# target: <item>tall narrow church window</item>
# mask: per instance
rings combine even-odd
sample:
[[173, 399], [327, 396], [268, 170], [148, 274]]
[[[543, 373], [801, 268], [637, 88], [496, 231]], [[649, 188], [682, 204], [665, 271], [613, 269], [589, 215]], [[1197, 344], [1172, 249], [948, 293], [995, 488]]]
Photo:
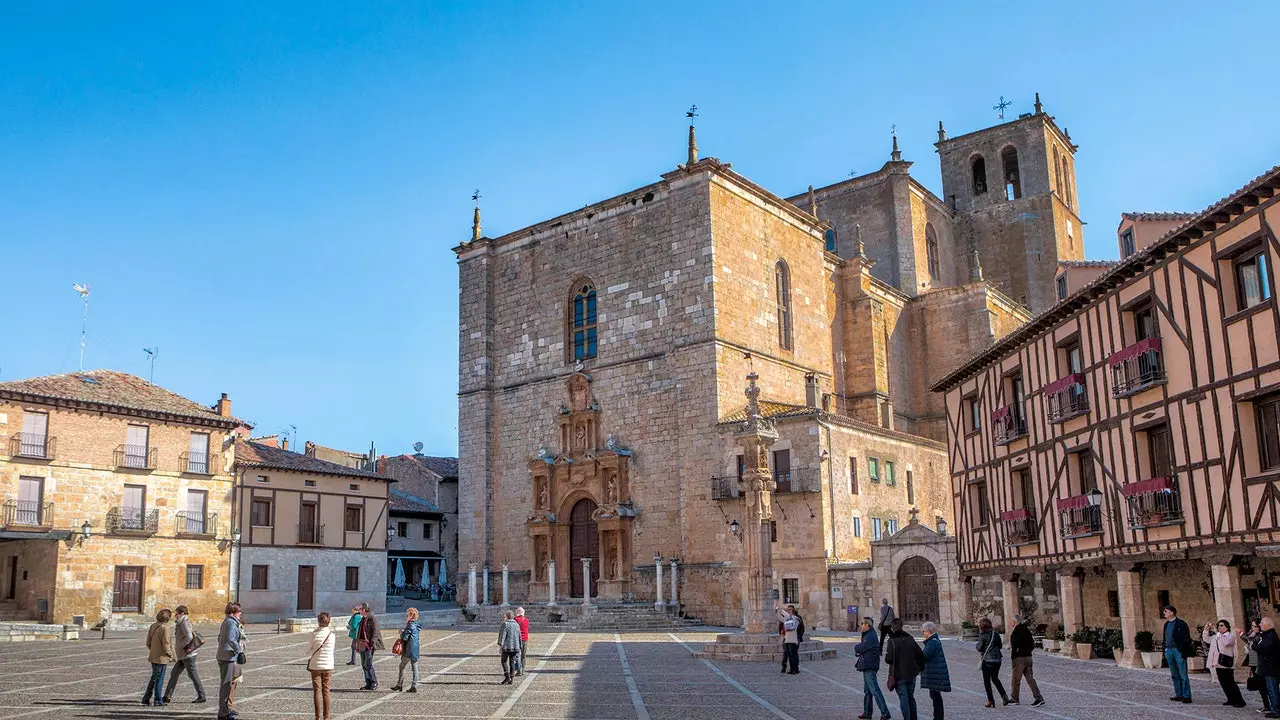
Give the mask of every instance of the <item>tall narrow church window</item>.
[[1059, 157], [1055, 153], [1054, 158], [1054, 163], [1056, 186], [1060, 195], [1065, 198], [1065, 188], [1063, 184], [1063, 176], [1061, 170]]
[[1007, 200], [1017, 199], [1022, 196], [1017, 153], [1015, 147], [1009, 146], [1002, 151], [1001, 155]]
[[793, 350], [792, 322], [791, 287], [789, 269], [785, 261], [779, 260], [775, 267], [775, 282], [777, 298], [777, 310], [779, 339], [780, 347], [785, 350]]
[[937, 281], [940, 272], [939, 268], [937, 235], [933, 225], [927, 222], [925, 230], [927, 261], [928, 270], [931, 280]]
[[837, 248], [836, 239], [837, 241], [836, 229], [832, 228], [826, 230], [824, 237], [825, 241], [825, 247], [826, 251], [834, 253]]
[[1066, 156], [1062, 155], [1063, 174], [1063, 178], [1065, 185], [1065, 194], [1068, 207], [1074, 209], [1073, 201], [1072, 182], [1070, 167]]
[[987, 190], [987, 178], [985, 160], [982, 156], [977, 156], [972, 162], [972, 179], [973, 193], [976, 195], [984, 194]]
[[597, 357], [597, 291], [591, 283], [584, 283], [576, 287], [572, 302], [572, 336], [573, 358], [576, 361]]

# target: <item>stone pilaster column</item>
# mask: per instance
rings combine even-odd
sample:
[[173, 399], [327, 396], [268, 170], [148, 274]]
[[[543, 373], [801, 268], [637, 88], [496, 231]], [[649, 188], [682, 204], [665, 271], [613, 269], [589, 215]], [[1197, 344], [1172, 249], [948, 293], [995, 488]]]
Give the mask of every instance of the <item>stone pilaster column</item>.
[[485, 605], [489, 604], [490, 595], [489, 582], [489, 567], [486, 565], [483, 569], [483, 595], [481, 599], [481, 604]]
[[477, 605], [477, 588], [476, 565], [470, 562], [468, 574], [468, 606], [473, 607]]
[[1011, 634], [1015, 626], [1015, 616], [1020, 613], [1019, 583], [1016, 575], [1011, 576], [1002, 576], [1001, 584], [1005, 640], [1006, 648], [1011, 646]]
[[504, 563], [502, 566], [502, 606], [509, 606], [509, 570], [508, 565]]
[[548, 605], [553, 606], [557, 605], [556, 598], [556, 560], [550, 559], [548, 565], [548, 582], [549, 596]]
[[1215, 611], [1217, 615], [1213, 620], [1226, 619], [1230, 621], [1233, 630], [1245, 627], [1245, 620], [1241, 589], [1239, 567], [1222, 564], [1212, 564], [1211, 569], [1215, 601]]
[[591, 589], [591, 579], [590, 575], [591, 561], [591, 557], [582, 557], [582, 567], [584, 594], [582, 603], [585, 607], [590, 605]]
[[969, 577], [962, 578], [958, 588], [959, 596], [959, 617], [956, 621], [957, 627], [962, 621], [974, 622], [973, 613], [972, 590], [972, 579]]
[[1145, 625], [1142, 597], [1141, 575], [1137, 570], [1117, 569], [1117, 579], [1121, 625], [1124, 648], [1117, 660], [1117, 665], [1125, 667], [1142, 667], [1141, 656], [1134, 646], [1134, 636]]
[[671, 586], [669, 600], [670, 605], [678, 609], [678, 569], [677, 560], [673, 558], [670, 562], [670, 580]]
[[655, 584], [656, 594], [655, 607], [659, 609], [664, 608], [663, 593], [663, 568], [660, 555], [655, 555], [655, 567], [656, 575]]
[[1059, 574], [1059, 579], [1061, 591], [1062, 621], [1062, 626], [1067, 638], [1064, 642], [1062, 651], [1064, 655], [1074, 653], [1074, 643], [1069, 639], [1071, 634], [1077, 630], [1084, 621], [1083, 615], [1081, 578], [1073, 574]]

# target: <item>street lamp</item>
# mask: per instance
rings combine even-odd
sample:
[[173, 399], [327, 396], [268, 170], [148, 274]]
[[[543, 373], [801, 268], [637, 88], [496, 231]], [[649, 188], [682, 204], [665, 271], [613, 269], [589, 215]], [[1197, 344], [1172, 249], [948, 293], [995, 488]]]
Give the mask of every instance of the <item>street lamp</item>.
[[1095, 507], [1099, 506], [1102, 498], [1102, 494], [1099, 489], [1095, 487], [1091, 491], [1086, 494], [1090, 506]]
[[91, 532], [91, 524], [87, 519], [80, 528], [80, 538], [81, 544], [89, 539]]
[[939, 535], [946, 536], [947, 524], [945, 519], [939, 519], [937, 526], [937, 530]]
[[239, 544], [241, 539], [241, 530], [238, 528], [234, 528], [232, 531], [232, 540], [234, 544]]
[[735, 519], [730, 522], [730, 530], [734, 537], [741, 539], [741, 527], [738, 521]]

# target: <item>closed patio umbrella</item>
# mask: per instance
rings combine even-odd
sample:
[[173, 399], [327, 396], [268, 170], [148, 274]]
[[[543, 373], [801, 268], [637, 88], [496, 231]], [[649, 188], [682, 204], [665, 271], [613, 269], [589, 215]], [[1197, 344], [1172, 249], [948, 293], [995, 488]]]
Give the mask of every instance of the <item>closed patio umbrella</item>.
[[402, 559], [397, 558], [396, 563], [396, 567], [394, 576], [393, 585], [398, 588], [405, 586], [405, 576]]

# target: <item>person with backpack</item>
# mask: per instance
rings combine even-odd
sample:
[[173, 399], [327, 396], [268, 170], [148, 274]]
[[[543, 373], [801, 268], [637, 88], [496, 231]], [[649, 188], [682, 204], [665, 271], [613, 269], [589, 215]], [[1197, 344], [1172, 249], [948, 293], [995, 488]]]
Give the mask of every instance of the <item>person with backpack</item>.
[[993, 684], [1002, 698], [1003, 705], [1008, 705], [1010, 700], [999, 678], [999, 673], [1002, 660], [1001, 648], [1002, 642], [1000, 634], [994, 631], [993, 623], [987, 618], [982, 618], [979, 623], [980, 634], [976, 649], [980, 653], [982, 677], [988, 701], [984, 707], [989, 708], [994, 708], [994, 698], [992, 692]]
[[309, 657], [307, 666], [312, 682], [314, 710], [314, 720], [330, 720], [330, 708], [331, 680], [335, 663], [335, 652], [337, 640], [334, 632], [330, 626], [331, 616], [326, 612], [320, 612], [317, 618], [318, 626], [309, 643]]
[[411, 684], [407, 691], [409, 693], [417, 693], [416, 687], [419, 680], [420, 626], [418, 622], [419, 612], [416, 608], [410, 607], [406, 612], [407, 621], [399, 636], [400, 654], [399, 672], [396, 685], [390, 689], [394, 691], [403, 691], [403, 677], [406, 666], [411, 666]]
[[1035, 644], [1033, 635], [1028, 626], [1026, 618], [1014, 615], [1015, 626], [1010, 635], [1012, 680], [1012, 695], [1011, 704], [1018, 705], [1021, 682], [1024, 676], [1033, 695], [1032, 707], [1040, 707], [1046, 703], [1033, 676], [1033, 663], [1032, 656]]
[[889, 677], [887, 687], [898, 694], [903, 720], [917, 720], [917, 707], [914, 694], [917, 679], [925, 665], [925, 660], [922, 650], [911, 635], [903, 631], [902, 619], [895, 617], [890, 623], [890, 635], [885, 643], [887, 647], [885, 661], [889, 668]]
[[[795, 618], [797, 623], [796, 630], [797, 653], [796, 660], [798, 666], [798, 644], [804, 642], [805, 626], [803, 619], [794, 606], [789, 604], [786, 608], [786, 611]], [[789, 657], [785, 651], [785, 646], [781, 666], [784, 673], [787, 671]], [[784, 623], [780, 620], [778, 629], [779, 635], [783, 636], [785, 632]]]
[[1161, 611], [1166, 621], [1163, 626], [1164, 654], [1170, 671], [1174, 694], [1170, 701], [1192, 704], [1190, 683], [1187, 666], [1187, 658], [1193, 654], [1193, 650], [1190, 629], [1186, 622], [1177, 616], [1176, 607], [1166, 604]]
[[928, 689], [933, 708], [933, 720], [944, 720], [944, 709], [942, 693], [951, 691], [948, 667], [940, 638], [937, 633], [936, 623], [931, 622], [923, 622], [922, 629], [925, 639], [922, 651], [925, 661], [921, 677], [921, 689]]
[[195, 631], [190, 620], [187, 606], [179, 605], [175, 611], [174, 645], [176, 656], [176, 661], [172, 669], [164, 694], [167, 702], [171, 701], [178, 679], [184, 671], [189, 675], [198, 696], [192, 703], [203, 703], [208, 700], [197, 670], [197, 658], [198, 648], [205, 642], [203, 637]]
[[870, 617], [863, 617], [861, 624], [861, 639], [854, 648], [856, 659], [855, 669], [862, 673], [864, 686], [863, 713], [858, 716], [859, 720], [868, 720], [872, 719], [873, 699], [880, 711], [880, 720], [887, 720], [891, 717], [884, 696], [879, 687], [877, 674], [880, 667], [880, 653], [881, 645]]
[[798, 617], [786, 608], [778, 610], [779, 626], [779, 633], [783, 643], [783, 659], [782, 674], [799, 674], [799, 657], [798, 650], [799, 642], [798, 633], [800, 625]]
[[144, 693], [141, 705], [150, 706], [153, 693], [155, 706], [164, 706], [166, 702], [163, 692], [165, 673], [169, 662], [173, 661], [173, 647], [168, 625], [173, 612], [166, 608], [157, 613], [156, 620], [149, 629], [146, 639], [146, 646], [151, 667], [151, 676]]

